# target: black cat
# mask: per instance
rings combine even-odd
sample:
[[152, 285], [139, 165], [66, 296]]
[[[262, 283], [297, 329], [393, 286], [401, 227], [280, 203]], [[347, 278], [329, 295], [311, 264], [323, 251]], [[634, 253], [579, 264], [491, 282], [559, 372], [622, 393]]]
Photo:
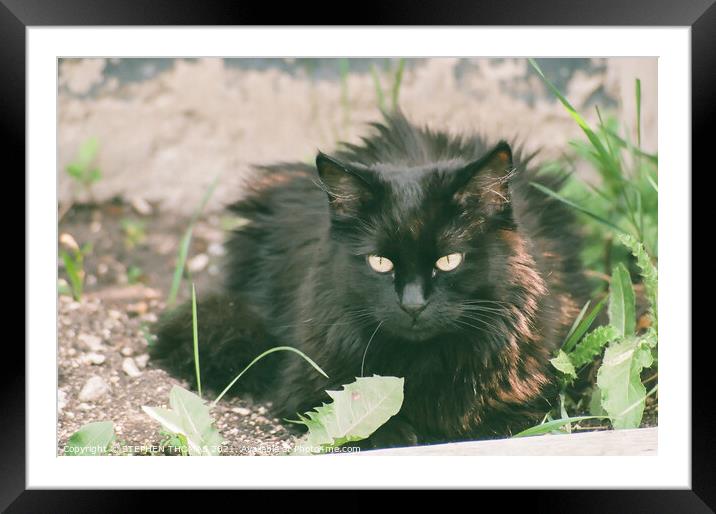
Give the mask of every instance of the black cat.
[[[285, 164], [261, 167], [261, 176], [247, 197], [230, 207], [233, 212], [251, 221], [228, 238], [228, 263], [225, 291], [200, 301], [198, 311], [202, 381], [220, 391], [255, 356], [274, 345], [293, 345], [315, 360], [331, 378], [326, 380], [294, 353], [279, 353], [271, 356], [237, 382], [234, 392], [250, 391], [272, 401], [276, 415], [291, 418], [329, 399], [324, 391], [372, 374], [405, 377], [405, 399], [401, 411], [369, 439], [369, 445], [386, 446], [508, 435], [540, 420], [556, 395], [550, 359], [576, 316], [587, 292], [578, 256], [580, 243], [573, 230], [570, 212], [529, 184], [540, 179], [503, 141], [489, 147], [480, 137], [464, 138], [413, 126], [399, 113], [388, 115], [360, 145], [345, 144], [332, 157], [319, 152], [315, 165]], [[163, 366], [191, 380], [194, 375], [190, 306], [185, 305], [161, 319], [152, 353]]]

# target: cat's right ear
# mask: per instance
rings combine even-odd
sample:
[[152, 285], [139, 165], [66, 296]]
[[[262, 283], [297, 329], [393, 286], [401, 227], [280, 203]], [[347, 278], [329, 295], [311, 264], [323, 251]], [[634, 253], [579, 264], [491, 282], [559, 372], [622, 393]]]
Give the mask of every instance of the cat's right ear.
[[344, 164], [334, 158], [319, 152], [316, 161], [316, 167], [324, 189], [328, 196], [330, 205], [333, 212], [340, 215], [355, 215], [360, 207], [368, 202], [373, 196], [371, 179], [367, 173]]

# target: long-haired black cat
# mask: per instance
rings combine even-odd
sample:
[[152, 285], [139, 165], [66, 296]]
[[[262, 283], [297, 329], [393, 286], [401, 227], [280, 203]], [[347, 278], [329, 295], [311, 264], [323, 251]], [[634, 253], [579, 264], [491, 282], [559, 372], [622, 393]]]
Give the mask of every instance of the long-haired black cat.
[[[326, 380], [294, 353], [273, 354], [241, 378], [233, 392], [249, 391], [272, 402], [275, 415], [291, 418], [328, 400], [325, 389], [338, 389], [362, 374], [405, 377], [405, 399], [401, 411], [368, 440], [377, 447], [508, 435], [533, 423], [546, 413], [556, 393], [549, 360], [577, 314], [586, 291], [578, 257], [579, 241], [571, 227], [572, 217], [562, 205], [530, 186], [530, 181], [542, 180], [504, 141], [489, 145], [481, 137], [460, 137], [416, 127], [398, 112], [387, 116], [360, 145], [346, 144], [330, 156], [319, 152], [315, 165], [283, 164], [265, 167], [247, 197], [231, 206], [233, 212], [251, 221], [228, 237], [228, 264], [224, 290], [199, 302], [198, 311], [202, 381], [220, 391], [255, 355], [275, 345], [291, 345], [303, 351], [320, 365], [331, 378]], [[190, 305], [184, 305], [161, 319], [151, 355], [165, 367], [192, 381], [194, 372]]]

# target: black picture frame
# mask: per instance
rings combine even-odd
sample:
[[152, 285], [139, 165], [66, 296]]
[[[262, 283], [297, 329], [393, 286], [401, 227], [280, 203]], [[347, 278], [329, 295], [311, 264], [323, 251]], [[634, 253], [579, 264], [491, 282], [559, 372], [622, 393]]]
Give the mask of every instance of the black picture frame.
[[[358, 25], [406, 25], [667, 26], [691, 26], [692, 92], [692, 169], [712, 170], [711, 144], [707, 140], [716, 112], [716, 60], [709, 49], [716, 48], [716, 0], [634, 0], [627, 2], [616, 0], [543, 0], [529, 3], [516, 0], [400, 2], [385, 4], [361, 2], [361, 8], [339, 15], [336, 5], [285, 3], [279, 7], [266, 5], [262, 8], [254, 3], [174, 0], [62, 0], [0, 0], [0, 99], [3, 155], [6, 169], [25, 169], [25, 114], [26, 28], [32, 26], [137, 25], [249, 25], [317, 24], [316, 12], [335, 13], [328, 25], [343, 25], [346, 19]], [[532, 491], [511, 496], [510, 502], [523, 497], [538, 508], [529, 510], [565, 512], [711, 512], [716, 508], [716, 423], [712, 414], [714, 390], [708, 348], [713, 344], [709, 338], [692, 344], [692, 489], [654, 491]], [[12, 512], [42, 512], [127, 511], [148, 501], [147, 492], [26, 490], [25, 432], [25, 353], [22, 346], [6, 338], [2, 358], [8, 363], [0, 374], [2, 403], [0, 446], [0, 508]], [[164, 505], [184, 500], [174, 492]], [[343, 494], [340, 500], [345, 505], [356, 504]]]

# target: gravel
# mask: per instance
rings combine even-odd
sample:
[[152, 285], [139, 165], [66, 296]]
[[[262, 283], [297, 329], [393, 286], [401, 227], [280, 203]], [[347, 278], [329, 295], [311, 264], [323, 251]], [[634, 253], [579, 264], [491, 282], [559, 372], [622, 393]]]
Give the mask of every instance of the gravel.
[[[176, 226], [164, 221], [163, 213], [154, 208], [147, 238], [149, 242], [134, 250], [132, 257], [141, 256], [144, 283], [132, 284], [125, 282], [122, 271], [128, 258], [118, 220], [122, 215], [139, 210], [136, 205], [126, 205], [115, 215], [109, 215], [107, 205], [84, 215], [70, 212], [60, 227], [61, 232], [70, 232], [79, 243], [94, 242], [94, 252], [85, 259], [85, 275], [97, 277], [91, 284], [86, 280], [85, 294], [79, 302], [63, 294], [58, 297], [58, 353], [57, 440], [58, 454], [63, 454], [68, 438], [86, 423], [109, 420], [114, 424], [116, 439], [111, 454], [165, 455], [160, 445], [166, 438], [159, 424], [140, 409], [143, 405], [168, 407], [168, 395], [173, 386], [189, 387], [186, 383], [155, 367], [149, 357], [148, 345], [151, 340], [148, 329], [165, 307], [164, 303], [171, 279], [173, 252], [166, 252], [166, 241], [170, 238], [178, 242], [187, 223], [177, 220]], [[276, 418], [271, 417], [270, 405], [254, 402], [250, 396], [224, 397], [210, 412], [224, 441], [221, 449], [223, 455], [267, 455], [288, 453], [295, 442], [295, 435]], [[198, 293], [209, 290], [210, 279], [207, 265], [191, 277], [197, 284]], [[216, 243], [216, 230], [209, 231], [212, 241], [195, 236], [193, 255], [204, 255], [209, 244]], [[91, 226], [100, 222], [103, 230], [96, 232]]]

